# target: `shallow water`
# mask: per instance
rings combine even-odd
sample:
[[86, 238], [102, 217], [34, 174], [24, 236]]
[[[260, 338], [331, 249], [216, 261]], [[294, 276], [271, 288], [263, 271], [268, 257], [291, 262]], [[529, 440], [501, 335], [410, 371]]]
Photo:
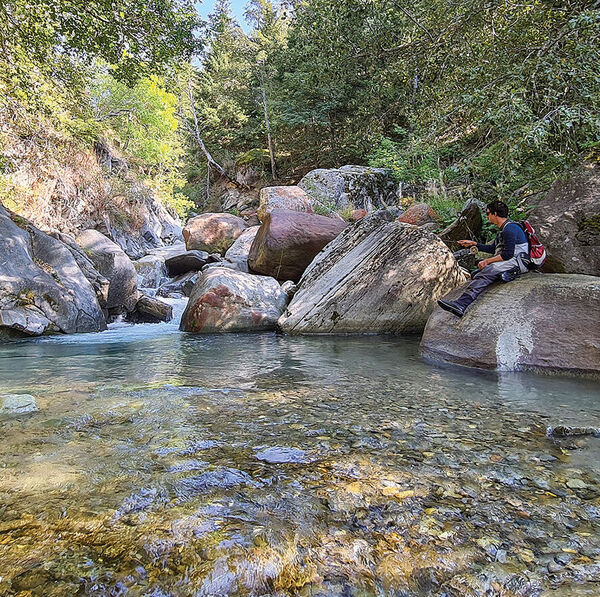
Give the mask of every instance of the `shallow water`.
[[561, 424], [600, 427], [600, 392], [597, 382], [529, 375], [501, 375], [437, 367], [419, 360], [417, 340], [382, 337], [293, 338], [273, 334], [198, 336], [179, 333], [176, 324], [117, 326], [104, 333], [24, 341], [0, 346], [0, 394], [33, 394], [40, 411], [26, 415], [0, 417], [0, 595], [311, 595], [457, 595], [600, 595], [600, 437], [547, 438], [546, 427]]

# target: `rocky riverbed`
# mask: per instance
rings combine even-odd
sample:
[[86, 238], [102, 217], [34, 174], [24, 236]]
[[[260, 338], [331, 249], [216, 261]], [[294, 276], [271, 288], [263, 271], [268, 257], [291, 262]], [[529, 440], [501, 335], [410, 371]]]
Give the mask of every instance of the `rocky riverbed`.
[[436, 368], [418, 359], [418, 341], [385, 337], [341, 338], [293, 338], [273, 334], [202, 336], [177, 333], [176, 322], [156, 325], [112, 326], [109, 332], [24, 341], [0, 347], [0, 394], [34, 396], [37, 409], [27, 414], [4, 412], [0, 417], [0, 595], [383, 595], [510, 596], [593, 595], [600, 581], [600, 440], [592, 435], [547, 435], [548, 426], [600, 426], [597, 383], [519, 374], [502, 375]]

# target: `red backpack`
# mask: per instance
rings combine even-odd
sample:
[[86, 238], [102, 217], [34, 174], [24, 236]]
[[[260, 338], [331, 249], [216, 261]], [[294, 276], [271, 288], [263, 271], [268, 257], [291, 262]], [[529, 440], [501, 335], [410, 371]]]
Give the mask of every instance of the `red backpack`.
[[544, 263], [546, 259], [546, 251], [544, 246], [537, 237], [534, 229], [528, 221], [526, 220], [518, 222], [524, 232], [528, 242], [529, 247], [530, 269], [536, 269], [541, 267]]

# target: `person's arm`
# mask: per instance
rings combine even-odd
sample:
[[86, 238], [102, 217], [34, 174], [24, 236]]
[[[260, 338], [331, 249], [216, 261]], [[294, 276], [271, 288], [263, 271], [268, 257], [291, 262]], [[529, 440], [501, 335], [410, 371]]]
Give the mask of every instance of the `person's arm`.
[[490, 258], [482, 260], [477, 264], [479, 269], [481, 269], [486, 266], [492, 263], [503, 261], [505, 261], [504, 260], [501, 253], [500, 255], [496, 255]]
[[479, 251], [487, 253], [494, 254], [495, 252], [496, 247], [497, 243], [497, 238], [490, 244], [475, 243]]
[[495, 252], [496, 244], [496, 239], [490, 244], [486, 244], [478, 243], [472, 240], [458, 240], [457, 243], [461, 246], [468, 248], [473, 246], [477, 246], [478, 250], [479, 251], [493, 254]]

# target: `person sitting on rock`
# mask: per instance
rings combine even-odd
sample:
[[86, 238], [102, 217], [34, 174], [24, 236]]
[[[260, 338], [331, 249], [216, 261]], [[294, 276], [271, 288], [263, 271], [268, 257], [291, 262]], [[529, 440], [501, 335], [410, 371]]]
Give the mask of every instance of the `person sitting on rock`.
[[438, 301], [439, 306], [443, 309], [452, 313], [459, 317], [463, 316], [467, 307], [489, 286], [494, 282], [501, 279], [507, 282], [516, 278], [519, 274], [527, 271], [528, 267], [529, 249], [527, 239], [523, 230], [518, 224], [508, 219], [509, 210], [507, 205], [501, 201], [496, 200], [487, 205], [486, 212], [489, 221], [501, 230], [491, 244], [486, 245], [470, 240], [458, 240], [459, 244], [464, 247], [477, 246], [479, 251], [495, 254], [490, 258], [478, 262], [479, 271], [475, 273], [471, 282], [460, 297], [454, 301], [442, 299]]

